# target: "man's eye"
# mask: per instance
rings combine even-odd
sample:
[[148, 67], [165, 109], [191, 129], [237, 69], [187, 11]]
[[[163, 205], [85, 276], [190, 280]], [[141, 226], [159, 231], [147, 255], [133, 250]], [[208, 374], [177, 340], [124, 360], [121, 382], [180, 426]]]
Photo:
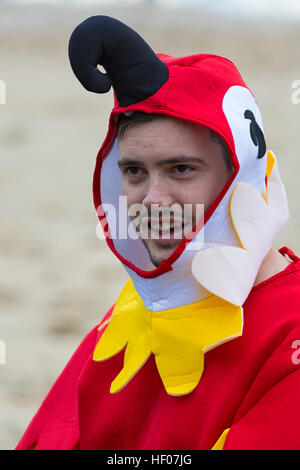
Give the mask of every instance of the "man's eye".
[[132, 176], [138, 175], [141, 169], [138, 167], [128, 167], [125, 169], [125, 173], [127, 173], [129, 175], [134, 175]]
[[180, 174], [185, 174], [189, 173], [192, 169], [190, 166], [183, 164], [179, 164], [181, 165], [176, 165], [176, 167], [174, 167], [175, 173]]

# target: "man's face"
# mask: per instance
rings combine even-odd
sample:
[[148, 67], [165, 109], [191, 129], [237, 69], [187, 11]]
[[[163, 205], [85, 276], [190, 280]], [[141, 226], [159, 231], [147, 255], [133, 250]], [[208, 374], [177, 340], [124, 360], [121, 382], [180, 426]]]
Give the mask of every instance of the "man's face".
[[[226, 164], [221, 146], [213, 140], [209, 129], [203, 126], [167, 116], [162, 116], [152, 121], [135, 123], [127, 129], [124, 135], [119, 141], [119, 165], [122, 175], [123, 194], [127, 197], [128, 208], [134, 204], [143, 204], [147, 209], [149, 214], [154, 205], [167, 206], [178, 205], [183, 209], [185, 204], [192, 204], [192, 211], [193, 227], [196, 223], [196, 205], [204, 204], [204, 212], [209, 208], [232, 174]], [[162, 260], [168, 258], [173, 252], [184, 236], [181, 229], [181, 237], [174, 237], [174, 229], [169, 230], [168, 239], [163, 232], [164, 228], [161, 224], [161, 220], [154, 216], [152, 210], [149, 222], [149, 238], [143, 239], [155, 267], [159, 266]]]

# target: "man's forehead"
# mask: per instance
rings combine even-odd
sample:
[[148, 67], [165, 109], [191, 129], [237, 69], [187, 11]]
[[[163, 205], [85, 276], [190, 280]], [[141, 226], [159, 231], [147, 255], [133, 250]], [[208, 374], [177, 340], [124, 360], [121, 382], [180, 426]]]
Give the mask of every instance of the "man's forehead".
[[196, 160], [206, 160], [208, 155], [214, 150], [213, 142], [209, 132], [206, 136], [201, 135], [177, 133], [162, 133], [158, 135], [150, 131], [149, 133], [139, 135], [138, 130], [128, 129], [126, 134], [122, 139], [118, 139], [118, 157], [119, 161], [126, 159], [129, 160], [149, 161], [149, 159], [159, 165], [167, 163], [167, 160], [179, 161], [188, 160], [196, 162]]

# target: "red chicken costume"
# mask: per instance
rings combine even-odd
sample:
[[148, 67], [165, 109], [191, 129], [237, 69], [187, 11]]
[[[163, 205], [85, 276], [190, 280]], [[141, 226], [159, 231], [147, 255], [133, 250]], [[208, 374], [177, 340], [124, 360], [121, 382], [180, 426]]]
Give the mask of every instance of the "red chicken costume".
[[[83, 21], [72, 33], [69, 48], [70, 62], [75, 75], [88, 90], [100, 93], [107, 92], [113, 85], [116, 102], [110, 117], [107, 136], [98, 154], [94, 175], [94, 203], [109, 247], [120, 260], [130, 277], [115, 304], [102, 320], [85, 338], [51, 389], [16, 449], [216, 449], [300, 449], [300, 437], [298, 433], [300, 376], [297, 348], [300, 342], [300, 261], [287, 247], [280, 251], [292, 261], [286, 269], [253, 287], [257, 273], [275, 238], [289, 217], [286, 197], [273, 153], [266, 148], [261, 117], [255, 99], [232, 62], [225, 58], [209, 54], [200, 54], [179, 58], [155, 53], [135, 31], [112, 17], [96, 16]], [[122, 184], [118, 161], [117, 119], [119, 114], [133, 111], [169, 115], [206, 126], [219, 134], [227, 144], [234, 169], [232, 176], [195, 228], [192, 237], [184, 237], [170, 257], [153, 270], [146, 247], [139, 238], [112, 236], [113, 221], [103, 206], [114, 206], [118, 215]], [[97, 64], [102, 64], [107, 74], [98, 71]]]

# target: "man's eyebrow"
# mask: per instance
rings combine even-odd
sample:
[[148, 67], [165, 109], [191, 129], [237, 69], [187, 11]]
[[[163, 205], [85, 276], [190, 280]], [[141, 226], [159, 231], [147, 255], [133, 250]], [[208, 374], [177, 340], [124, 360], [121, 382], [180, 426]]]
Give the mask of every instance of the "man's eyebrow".
[[124, 158], [120, 160], [119, 159], [118, 164], [119, 168], [126, 166], [144, 166], [143, 162], [136, 160], [135, 160], [128, 158]]
[[[190, 162], [191, 163], [196, 163], [207, 164], [207, 161], [205, 159], [198, 157], [189, 156], [183, 155], [179, 155], [174, 157], [157, 161], [154, 166], [160, 167], [166, 164], [182, 164]], [[118, 163], [119, 168], [126, 166], [138, 166], [143, 167], [145, 166], [144, 162], [138, 160], [134, 160], [129, 158], [124, 158], [118, 161]]]

